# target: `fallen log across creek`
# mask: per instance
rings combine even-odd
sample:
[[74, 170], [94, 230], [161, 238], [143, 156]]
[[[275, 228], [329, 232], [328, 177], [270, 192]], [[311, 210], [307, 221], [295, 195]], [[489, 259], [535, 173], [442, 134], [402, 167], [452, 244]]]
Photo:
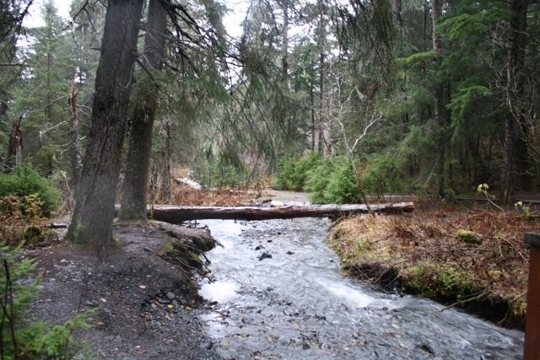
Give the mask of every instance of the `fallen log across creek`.
[[176, 224], [186, 221], [208, 219], [239, 220], [253, 220], [284, 219], [304, 217], [337, 217], [369, 213], [369, 211], [376, 213], [396, 214], [414, 211], [414, 202], [400, 202], [402, 203], [384, 204], [373, 204], [368, 207], [364, 204], [334, 205], [317, 205], [295, 206], [265, 207], [204, 207], [155, 205], [153, 208], [149, 209], [149, 217], [155, 220]]
[[[362, 214], [369, 213], [368, 207], [364, 204], [350, 204], [348, 205], [315, 205], [293, 206], [265, 207], [229, 207], [183, 206], [155, 205], [148, 210], [149, 217], [155, 220], [176, 224], [180, 224], [185, 221], [209, 219], [238, 220], [257, 220], [286, 219], [304, 217], [328, 217], [335, 218], [357, 214]], [[401, 202], [399, 203], [374, 204], [369, 207], [373, 213], [398, 214], [414, 211], [414, 202]], [[51, 228], [66, 228], [68, 223], [51, 223], [47, 225]], [[115, 210], [117, 216], [120, 206], [116, 204]]]

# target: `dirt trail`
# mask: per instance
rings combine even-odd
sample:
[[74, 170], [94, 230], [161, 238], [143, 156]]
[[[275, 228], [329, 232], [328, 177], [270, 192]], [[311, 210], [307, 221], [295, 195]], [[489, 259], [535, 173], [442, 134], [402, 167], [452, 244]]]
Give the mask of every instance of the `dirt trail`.
[[85, 340], [94, 358], [109, 359], [220, 359], [212, 350], [208, 348], [209, 341], [202, 333], [199, 316], [201, 300], [191, 275], [185, 273], [179, 265], [168, 262], [158, 255], [163, 251], [163, 245], [184, 234], [187, 240], [196, 232], [192, 229], [183, 229], [166, 224], [152, 223], [148, 225], [122, 226], [115, 227], [114, 236], [120, 240], [121, 246], [111, 252], [104, 263], [100, 263], [93, 252], [80, 250], [72, 245], [63, 243], [51, 247], [26, 251], [25, 256], [36, 259], [38, 272], [42, 275], [41, 290], [32, 307], [31, 314], [38, 319], [46, 320], [53, 324], [58, 324], [85, 310], [98, 308], [96, 315], [91, 318], [92, 329], [76, 332], [76, 338]]

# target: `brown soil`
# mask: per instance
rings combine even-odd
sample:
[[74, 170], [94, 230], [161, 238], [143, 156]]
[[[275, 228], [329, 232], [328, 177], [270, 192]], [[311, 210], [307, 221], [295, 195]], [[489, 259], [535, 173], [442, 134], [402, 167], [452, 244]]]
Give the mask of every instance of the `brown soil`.
[[38, 261], [37, 269], [42, 276], [41, 290], [30, 311], [36, 318], [49, 321], [52, 325], [61, 323], [81, 312], [97, 308], [97, 312], [89, 319], [94, 328], [87, 330], [80, 330], [75, 334], [77, 339], [83, 339], [95, 358], [104, 359], [216, 359], [220, 358], [211, 350], [212, 342], [204, 336], [196, 315], [205, 305], [199, 295], [193, 278], [197, 271], [197, 263], [191, 263], [182, 246], [193, 247], [192, 239], [208, 239], [206, 231], [177, 227], [156, 222], [143, 225], [139, 224], [116, 226], [114, 234], [119, 243], [108, 251], [104, 262], [98, 261], [95, 252], [81, 249], [63, 242], [44, 248], [24, 251], [26, 256]]

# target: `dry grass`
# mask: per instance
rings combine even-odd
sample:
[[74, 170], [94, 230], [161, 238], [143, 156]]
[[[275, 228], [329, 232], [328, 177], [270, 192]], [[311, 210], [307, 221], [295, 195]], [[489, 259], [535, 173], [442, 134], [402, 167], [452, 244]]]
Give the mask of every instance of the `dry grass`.
[[186, 185], [181, 185], [175, 184], [173, 192], [173, 197], [171, 204], [175, 205], [194, 206], [238, 206], [248, 204], [255, 198], [260, 196], [260, 193], [256, 191], [242, 190], [196, 190]]
[[[352, 271], [369, 268], [366, 264], [371, 264], [383, 270], [392, 268], [403, 288], [451, 303], [462, 305], [469, 301], [501, 299], [509, 305], [510, 311], [505, 318], [522, 319], [525, 311], [525, 299], [528, 276], [528, 248], [523, 239], [524, 232], [538, 229], [538, 222], [527, 220], [522, 213], [497, 211], [480, 208], [456, 211], [448, 208], [436, 208], [423, 211], [421, 208], [416, 214], [397, 216], [366, 216], [347, 219], [341, 222], [334, 228], [330, 241], [331, 245], [339, 254], [344, 268]], [[477, 233], [482, 239], [482, 244], [467, 244], [457, 237], [458, 230], [467, 230]], [[373, 280], [381, 282], [372, 272], [368, 276]]]

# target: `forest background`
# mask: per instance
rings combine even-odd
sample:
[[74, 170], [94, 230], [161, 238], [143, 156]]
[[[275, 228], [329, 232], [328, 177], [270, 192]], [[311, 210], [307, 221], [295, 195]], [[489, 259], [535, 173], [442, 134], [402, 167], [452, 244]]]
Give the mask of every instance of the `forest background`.
[[[125, 119], [118, 127], [128, 135], [117, 163], [123, 181], [111, 183], [123, 200], [138, 191], [130, 181], [144, 172], [142, 202], [168, 202], [171, 198], [171, 179], [188, 175], [208, 188], [262, 186], [267, 178], [276, 175], [275, 187], [312, 191], [316, 202], [357, 202], [364, 194], [413, 193], [420, 196], [452, 198], [455, 194], [475, 191], [480, 184], [487, 184], [500, 202], [511, 205], [515, 192], [535, 190], [538, 186], [538, 106], [539, 7], [537, 1], [372, 1], [250, 1], [240, 36], [230, 37], [223, 22], [224, 14], [235, 11], [218, 1], [204, 0], [192, 2], [156, 1], [165, 11], [153, 29], [152, 1], [144, 5], [140, 30], [137, 22], [137, 56], [126, 65], [130, 88]], [[104, 49], [107, 8], [99, 1], [75, 0], [71, 6], [71, 20], [60, 18], [52, 0], [42, 2], [43, 26], [24, 28], [22, 20], [33, 3], [29, 0], [12, 0], [3, 3], [0, 72], [0, 155], [4, 173], [25, 162], [43, 176], [54, 178], [63, 191], [67, 209], [73, 209], [92, 126], [96, 73]], [[128, 145], [144, 144], [149, 136], [150, 147]], [[136, 114], [142, 103], [142, 119]]]

